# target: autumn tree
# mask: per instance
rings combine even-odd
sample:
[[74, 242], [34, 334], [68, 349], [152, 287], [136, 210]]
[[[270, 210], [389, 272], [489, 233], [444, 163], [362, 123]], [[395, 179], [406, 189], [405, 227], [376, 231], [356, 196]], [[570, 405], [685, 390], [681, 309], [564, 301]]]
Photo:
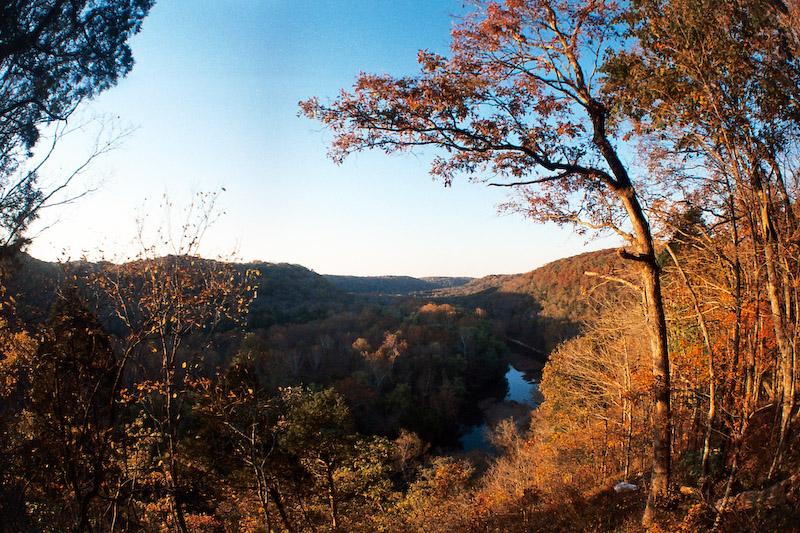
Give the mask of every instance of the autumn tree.
[[90, 312], [74, 287], [67, 287], [54, 305], [50, 322], [30, 367], [30, 413], [34, 425], [33, 448], [28, 460], [32, 461], [29, 477], [38, 481], [29, 495], [30, 501], [37, 502], [41, 494], [46, 498], [32, 507], [38, 509], [34, 516], [42, 523], [58, 524], [73, 531], [88, 531], [98, 522], [104, 511], [98, 501], [104, 494], [110, 475], [115, 430], [119, 415], [120, 369], [109, 338], [96, 316]]
[[[183, 424], [181, 417], [187, 406], [187, 396], [198, 377], [210, 346], [209, 338], [219, 325], [227, 321], [234, 325], [243, 321], [254, 289], [246, 284], [251, 272], [237, 273], [229, 262], [209, 260], [199, 257], [199, 248], [204, 234], [215, 219], [215, 193], [197, 193], [182, 214], [181, 225], [176, 229], [167, 223], [157, 228], [153, 242], [165, 243], [172, 254], [159, 257], [160, 246], [143, 246], [138, 260], [119, 265], [110, 265], [90, 277], [90, 284], [110, 321], [120, 332], [121, 364], [126, 365], [128, 374], [135, 383], [134, 399], [147, 422], [154, 430], [163, 480], [162, 491], [166, 498], [173, 527], [180, 531], [188, 531], [184, 514], [184, 487], [180, 481], [183, 467], [180, 444]], [[140, 228], [140, 241], [144, 242], [145, 229]], [[171, 204], [166, 201], [164, 208], [169, 216]]]
[[284, 529], [291, 532], [294, 528], [286, 503], [285, 485], [297, 482], [302, 476], [298, 462], [281, 447], [278, 440], [283, 428], [279, 424], [282, 413], [280, 398], [270, 398], [261, 387], [254, 368], [245, 360], [238, 360], [228, 370], [223, 381], [216, 383], [207, 382], [206, 387], [208, 401], [199, 403], [194, 407], [207, 415], [206, 431], [223, 439], [231, 450], [234, 458], [245, 466], [250, 484], [254, 485], [260, 505], [261, 513], [269, 531], [273, 526], [270, 510], [271, 504], [277, 511]]
[[43, 1], [27, 0], [3, 3], [0, 7], [0, 226], [3, 245], [13, 245], [36, 215], [49, 192], [42, 191], [37, 182], [36, 170], [26, 170], [21, 164], [30, 157], [45, 128], [54, 124], [65, 123], [82, 102], [113, 86], [133, 68], [133, 58], [127, 40], [138, 32], [154, 1], [150, 0], [53, 0]]
[[[11, 325], [3, 312], [0, 316], [0, 431], [3, 437], [0, 441], [0, 520], [8, 528], [23, 530], [31, 525], [24, 498], [28, 475], [30, 440], [19, 431], [20, 413], [28, 403], [29, 383], [27, 377], [31, 362], [35, 357], [38, 343], [29, 333]], [[3, 302], [4, 312], [9, 303]]]
[[397, 530], [406, 531], [429, 531], [433, 532], [464, 531], [475, 527], [475, 506], [470, 496], [470, 482], [474, 479], [475, 467], [468, 459], [443, 456], [431, 458], [429, 463], [419, 470], [415, 479], [398, 505], [401, 512]]
[[598, 447], [601, 458], [596, 466], [601, 474], [622, 472], [626, 480], [632, 471], [633, 457], [635, 453], [634, 435], [643, 434], [642, 428], [647, 427], [649, 422], [647, 414], [650, 407], [647, 396], [650, 380], [643, 357], [646, 352], [641, 317], [621, 310], [632, 309], [633, 298], [626, 294], [605, 304], [579, 337], [564, 342], [551, 354], [543, 374], [541, 388], [551, 420], [548, 425], [554, 425], [565, 432], [581, 433], [581, 427], [590, 427], [602, 420], [604, 426], [603, 445]]
[[457, 173], [472, 175], [478, 181], [489, 175], [501, 177], [501, 185], [514, 187], [519, 196], [516, 206], [532, 219], [567, 224], [588, 224], [591, 228], [615, 230], [629, 245], [619, 253], [639, 268], [651, 346], [655, 398], [652, 483], [644, 522], [652, 522], [655, 503], [667, 492], [670, 470], [670, 380], [665, 320], [653, 238], [638, 191], [618, 151], [620, 140], [611, 118], [609, 101], [598, 92], [596, 70], [607, 50], [619, 45], [615, 31], [616, 4], [599, 0], [507, 0], [503, 2], [477, 1], [474, 9], [452, 31], [451, 58], [425, 51], [419, 52], [420, 74], [399, 78], [383, 75], [360, 74], [352, 92], [343, 92], [338, 99], [326, 105], [315, 98], [301, 103], [302, 113], [330, 127], [335, 135], [329, 155], [339, 163], [349, 154], [374, 147], [391, 154], [423, 146], [440, 148], [431, 170], [449, 186]]
[[[800, 78], [796, 30], [797, 2], [719, 1], [679, 1], [644, 0], [633, 2], [626, 18], [638, 48], [619, 53], [606, 64], [611, 90], [621, 110], [641, 132], [652, 136], [658, 157], [670, 156], [678, 165], [671, 184], [680, 183], [689, 200], [700, 198], [705, 214], [714, 224], [729, 226], [735, 243], [743, 233], [752, 235], [756, 270], [763, 272], [763, 288], [749, 297], [769, 302], [779, 375], [777, 387], [780, 398], [780, 432], [770, 476], [774, 474], [786, 445], [790, 419], [795, 406], [797, 334], [796, 316], [798, 267], [797, 256], [797, 197], [798, 89]], [[731, 266], [738, 269], [738, 254], [729, 255]]]

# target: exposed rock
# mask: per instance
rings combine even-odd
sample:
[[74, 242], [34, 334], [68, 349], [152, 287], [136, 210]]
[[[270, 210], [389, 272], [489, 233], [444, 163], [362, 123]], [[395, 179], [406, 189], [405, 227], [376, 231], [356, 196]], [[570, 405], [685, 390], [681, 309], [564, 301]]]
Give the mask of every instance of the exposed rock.
[[632, 483], [626, 482], [620, 482], [614, 486], [614, 491], [618, 493], [625, 492], [630, 492], [638, 490], [638, 485]]

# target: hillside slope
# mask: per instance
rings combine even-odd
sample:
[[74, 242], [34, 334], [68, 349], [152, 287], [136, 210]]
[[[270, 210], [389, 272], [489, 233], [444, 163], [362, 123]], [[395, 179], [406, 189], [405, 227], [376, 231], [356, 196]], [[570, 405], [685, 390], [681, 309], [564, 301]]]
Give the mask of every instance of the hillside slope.
[[[622, 261], [613, 250], [602, 250], [557, 260], [527, 273], [511, 275], [493, 275], [478, 279], [461, 277], [417, 278], [402, 276], [369, 277], [320, 275], [300, 265], [257, 262], [233, 265], [237, 271], [257, 270], [258, 274], [254, 281], [256, 297], [250, 307], [248, 325], [250, 329], [264, 329], [276, 324], [303, 323], [362, 304], [365, 298], [378, 295], [390, 298], [406, 296], [429, 298], [452, 303], [467, 308], [481, 308], [505, 326], [508, 336], [547, 352], [560, 342], [577, 334], [583, 321], [593, 312], [591, 301], [618, 289], [618, 285], [585, 275], [587, 271], [621, 276], [624, 271]], [[8, 282], [8, 294], [15, 299], [19, 313], [28, 322], [39, 322], [46, 316], [58, 290], [68, 277], [83, 278], [87, 273], [109, 267], [110, 263], [90, 263], [82, 261], [63, 264], [44, 262], [24, 254], [20, 257], [21, 267]]]
[[[255, 262], [234, 265], [234, 269], [242, 273], [249, 270], [258, 272], [253, 282], [256, 296], [250, 306], [248, 325], [251, 329], [266, 328], [274, 324], [306, 322], [313, 319], [325, 317], [330, 311], [339, 310], [354, 302], [353, 297], [335, 287], [323, 277], [304, 267], [298, 265]], [[42, 261], [22, 253], [19, 257], [19, 267], [10, 277], [7, 283], [8, 295], [14, 299], [18, 314], [23, 321], [29, 323], [38, 323], [46, 318], [58, 292], [68, 278], [83, 280], [92, 272], [98, 272], [114, 266], [110, 263], [95, 263], [80, 261], [61, 264]]]
[[432, 296], [464, 306], [479, 307], [506, 324], [508, 334], [547, 353], [561, 341], [578, 334], [581, 324], [593, 312], [592, 301], [609, 296], [620, 289], [618, 283], [611, 283], [600, 277], [587, 275], [588, 272], [609, 276], [626, 277], [625, 266], [613, 248], [559, 259], [527, 273], [508, 275], [494, 275], [474, 280], [461, 286], [433, 291]]

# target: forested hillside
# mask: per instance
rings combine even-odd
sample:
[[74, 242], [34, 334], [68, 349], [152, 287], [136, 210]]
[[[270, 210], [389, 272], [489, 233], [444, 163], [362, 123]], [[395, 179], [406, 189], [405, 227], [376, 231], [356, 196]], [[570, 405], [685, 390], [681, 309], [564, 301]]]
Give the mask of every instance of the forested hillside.
[[351, 304], [353, 299], [321, 276], [302, 266], [285, 264], [258, 263], [235, 265], [236, 270], [243, 274], [249, 270], [253, 272], [251, 281], [256, 290], [248, 311], [248, 328], [253, 329], [266, 328], [275, 324], [308, 322], [313, 319], [323, 318], [332, 312], [339, 311]]
[[335, 286], [347, 292], [396, 296], [439, 289], [447, 287], [456, 287], [469, 282], [473, 278], [453, 277], [439, 277], [417, 278], [405, 276], [383, 276], [369, 277], [357, 276], [325, 275], [323, 276]]
[[[248, 327], [252, 329], [266, 328], [272, 325], [290, 322], [305, 322], [318, 318], [323, 318], [331, 311], [339, 310], [353, 303], [353, 298], [333, 286], [323, 277], [302, 266], [297, 265], [256, 262], [252, 263], [235, 263], [230, 266], [242, 277], [250, 271], [249, 280], [257, 290], [253, 292], [248, 311]], [[127, 267], [105, 262], [97, 263], [78, 261], [63, 263], [53, 263], [38, 260], [23, 253], [15, 257], [16, 264], [6, 282], [7, 291], [16, 300], [17, 312], [22, 313], [26, 321], [39, 320], [46, 317], [57, 296], [58, 291], [69, 281], [86, 285], [93, 274], [104, 271], [109, 272], [124, 271]], [[195, 258], [197, 262], [212, 265], [213, 261]]]
[[[502, 328], [503, 333], [527, 344], [545, 354], [562, 341], [578, 334], [582, 324], [592, 317], [598, 297], [620, 290], [619, 286], [585, 272], [618, 276], [622, 263], [613, 249], [560, 259], [528, 273], [478, 278], [436, 278], [432, 280], [398, 276], [378, 277], [322, 276], [300, 265], [264, 263], [234, 263], [229, 266], [240, 276], [248, 276], [252, 299], [249, 303], [245, 327], [247, 331], [265, 330], [275, 325], [303, 324], [343, 314], [359, 313], [366, 307], [378, 305], [368, 297], [378, 295], [390, 298], [379, 300], [386, 306], [404, 296], [450, 303], [465, 309], [481, 309]], [[80, 261], [61, 264], [40, 261], [22, 253], [17, 259], [19, 265], [7, 282], [8, 294], [14, 298], [17, 312], [27, 323], [43, 322], [63, 286], [69, 281], [86, 286], [98, 273], [124, 271], [127, 266]], [[209, 268], [215, 262], [196, 258], [198, 264], [207, 263]]]
[[508, 335], [548, 354], [559, 343], [578, 334], [583, 324], [592, 319], [596, 312], [596, 303], [609, 295], [625, 290], [616, 282], [609, 279], [620, 276], [630, 276], [615, 250], [603, 250], [560, 259], [525, 274], [487, 276], [456, 287], [436, 291], [431, 294], [439, 299], [460, 305], [482, 308], [503, 324]]

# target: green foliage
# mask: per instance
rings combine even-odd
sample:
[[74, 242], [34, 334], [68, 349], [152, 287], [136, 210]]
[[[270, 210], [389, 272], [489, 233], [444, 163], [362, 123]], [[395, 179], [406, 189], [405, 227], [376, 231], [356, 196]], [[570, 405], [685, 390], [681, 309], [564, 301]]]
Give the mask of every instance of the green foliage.
[[285, 391], [282, 398], [288, 407], [287, 417], [288, 427], [282, 436], [282, 440], [287, 449], [300, 456], [326, 463], [337, 464], [346, 454], [351, 445], [350, 438], [352, 434], [352, 420], [343, 397], [330, 388], [320, 392], [293, 388]]
[[351, 300], [346, 294], [329, 282], [323, 277], [299, 265], [279, 264], [257, 262], [237, 266], [241, 271], [248, 270], [257, 271], [258, 275], [252, 282], [255, 291], [255, 297], [249, 308], [248, 319], [248, 328], [252, 330], [265, 329], [271, 326], [293, 323], [303, 323], [322, 318], [345, 307]]

